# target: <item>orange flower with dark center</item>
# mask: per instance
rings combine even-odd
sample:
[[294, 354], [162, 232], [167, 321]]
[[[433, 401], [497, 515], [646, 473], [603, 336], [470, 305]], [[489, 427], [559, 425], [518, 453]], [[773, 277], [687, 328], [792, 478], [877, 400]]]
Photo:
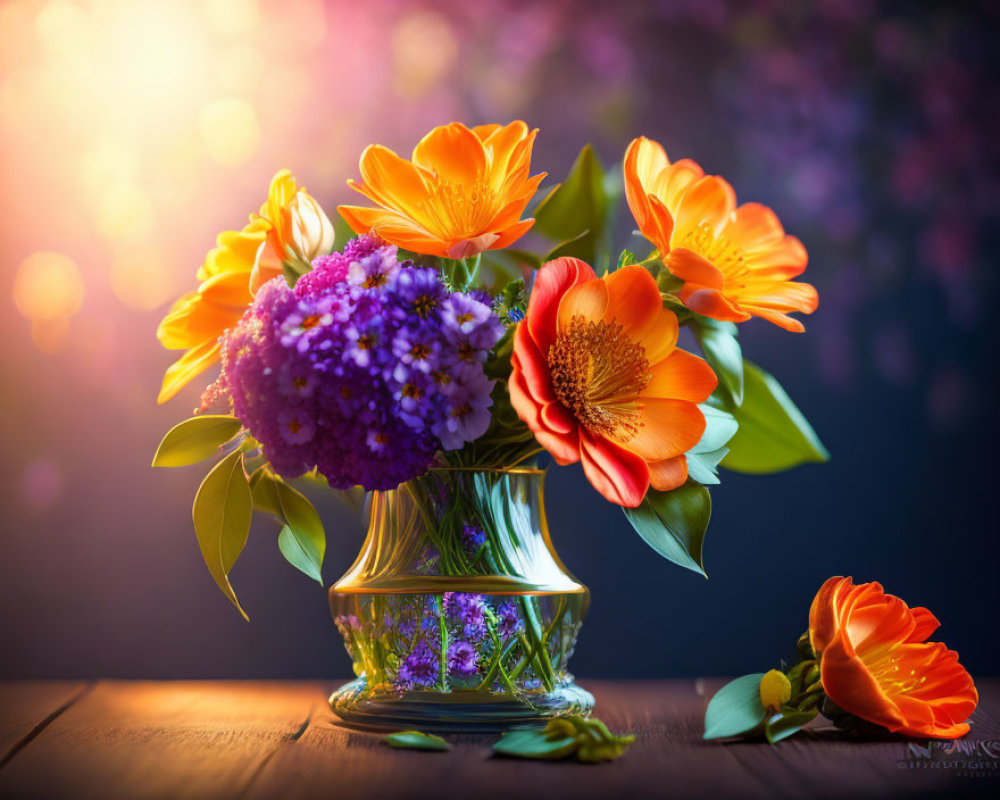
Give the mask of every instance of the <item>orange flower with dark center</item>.
[[685, 453], [699, 441], [705, 429], [705, 419], [697, 404], [707, 399], [717, 384], [716, 375], [703, 360], [677, 348], [678, 324], [676, 314], [664, 308], [655, 280], [644, 268], [630, 265], [599, 279], [589, 265], [575, 258], [560, 258], [543, 266], [536, 277], [525, 318], [516, 329], [509, 387], [512, 404], [539, 441], [561, 465], [580, 461], [589, 480], [605, 498], [622, 506], [635, 507], [641, 503], [649, 487], [664, 491], [678, 487], [688, 479]]
[[969, 732], [967, 721], [978, 703], [978, 695], [969, 673], [959, 664], [957, 654], [940, 643], [926, 641], [940, 623], [926, 607], [909, 608], [902, 599], [885, 593], [877, 582], [854, 585], [851, 578], [833, 577], [825, 582], [812, 603], [809, 621], [810, 640], [820, 662], [821, 681], [826, 695], [842, 710], [892, 731], [918, 737], [957, 738]]
[[813, 285], [791, 281], [805, 270], [808, 256], [799, 239], [787, 235], [773, 210], [756, 202], [737, 206], [732, 186], [719, 176], [706, 176], [700, 166], [689, 158], [671, 164], [660, 144], [641, 136], [633, 141], [626, 152], [624, 168], [627, 201], [642, 234], [656, 245], [665, 267], [684, 283], [678, 296], [692, 311], [716, 319], [742, 323], [756, 315], [795, 333], [804, 331], [802, 323], [788, 315], [793, 312], [812, 313], [818, 306], [818, 296]]
[[357, 234], [373, 232], [386, 241], [413, 252], [454, 259], [470, 257], [486, 250], [505, 248], [525, 234], [535, 220], [520, 218], [545, 174], [529, 177], [531, 153], [537, 130], [532, 131], [520, 120], [505, 126], [485, 124], [471, 129], [457, 122], [432, 129], [415, 147], [409, 162], [381, 145], [368, 145], [360, 159], [361, 182], [347, 181], [350, 186], [376, 204], [375, 208], [345, 205], [337, 209]]

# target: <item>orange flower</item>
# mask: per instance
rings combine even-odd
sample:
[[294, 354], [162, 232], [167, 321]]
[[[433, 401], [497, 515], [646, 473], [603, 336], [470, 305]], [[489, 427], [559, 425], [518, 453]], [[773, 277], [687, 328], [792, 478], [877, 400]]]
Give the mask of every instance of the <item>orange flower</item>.
[[958, 738], [970, 731], [966, 721], [977, 706], [978, 696], [970, 674], [958, 663], [958, 655], [943, 644], [926, 641], [940, 624], [927, 608], [909, 608], [901, 598], [886, 594], [878, 583], [853, 584], [851, 578], [833, 577], [823, 583], [810, 608], [809, 629], [811, 643], [820, 661], [822, 685], [827, 696], [844, 711], [893, 731], [919, 737]]
[[530, 131], [523, 121], [515, 121], [506, 126], [486, 125], [470, 129], [458, 122], [434, 128], [414, 148], [410, 162], [381, 145], [368, 145], [360, 158], [361, 183], [348, 181], [349, 186], [370, 199], [377, 207], [339, 206], [339, 211], [357, 234], [373, 232], [383, 239], [413, 252], [454, 259], [470, 257], [486, 250], [505, 248], [525, 234], [535, 221], [519, 219], [545, 174], [529, 177], [530, 160], [536, 131]]
[[677, 348], [678, 324], [675, 314], [664, 308], [655, 280], [642, 266], [627, 266], [599, 279], [587, 263], [574, 258], [560, 258], [541, 267], [531, 293], [526, 318], [517, 325], [509, 386], [512, 404], [539, 441], [561, 465], [581, 461], [586, 475], [597, 490], [610, 501], [630, 508], [640, 505], [649, 486], [664, 491], [679, 487], [687, 478], [686, 452], [699, 441], [707, 424], [698, 405], [712, 393], [718, 380], [705, 361]]
[[787, 315], [792, 312], [812, 313], [818, 305], [818, 295], [813, 285], [790, 281], [805, 270], [808, 255], [798, 238], [788, 236], [771, 208], [753, 202], [738, 207], [732, 186], [719, 176], [706, 176], [700, 166], [688, 158], [671, 164], [660, 144], [641, 136], [633, 141], [626, 152], [624, 168], [627, 201], [642, 234], [656, 245], [666, 269], [685, 282], [678, 296], [691, 310], [714, 319], [742, 322], [756, 315], [792, 332], [805, 331], [801, 322]]
[[158, 398], [159, 404], [168, 401], [185, 385], [219, 360], [219, 338], [240, 319], [260, 285], [281, 272], [281, 261], [287, 257], [308, 261], [316, 255], [329, 252], [333, 244], [333, 227], [314, 200], [302, 189], [297, 188], [294, 179], [287, 170], [281, 170], [272, 179], [267, 200], [241, 231], [226, 231], [219, 235], [216, 248], [210, 251], [196, 278], [202, 282], [198, 289], [178, 298], [156, 331], [161, 344], [168, 349], [183, 349], [188, 351], [166, 371]]

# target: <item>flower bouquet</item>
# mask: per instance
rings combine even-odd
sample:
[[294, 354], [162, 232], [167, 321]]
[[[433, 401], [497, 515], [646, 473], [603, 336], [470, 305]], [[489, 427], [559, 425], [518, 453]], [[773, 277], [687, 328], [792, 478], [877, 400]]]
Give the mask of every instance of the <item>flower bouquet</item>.
[[[719, 483], [718, 467], [761, 474], [828, 458], [815, 433], [774, 378], [742, 357], [736, 324], [758, 317], [792, 332], [804, 330], [793, 312], [811, 313], [818, 306], [815, 288], [792, 280], [806, 269], [806, 251], [768, 208], [754, 203], [737, 206], [731, 185], [687, 159], [671, 163], [658, 143], [637, 138], [624, 154], [624, 182], [584, 147], [564, 182], [540, 193], [545, 174], [530, 175], [535, 132], [520, 122], [470, 128], [457, 122], [433, 129], [416, 145], [409, 161], [375, 144], [360, 155], [360, 181], [347, 181], [368, 202], [337, 208], [346, 226], [335, 224], [287, 171], [276, 174], [265, 202], [242, 230], [223, 232], [198, 273], [199, 288], [176, 301], [157, 332], [164, 347], [186, 351], [164, 376], [161, 403], [217, 362], [220, 374], [203, 392], [197, 414], [167, 432], [153, 466], [179, 466], [219, 457], [197, 491], [192, 512], [196, 536], [209, 571], [226, 596], [244, 613], [228, 577], [248, 537], [253, 510], [279, 520], [278, 548], [290, 564], [323, 583], [324, 526], [305, 493], [319, 485], [365, 507], [369, 534], [355, 563], [330, 590], [331, 607], [358, 677], [330, 698], [337, 713], [352, 722], [456, 729], [526, 725], [552, 716], [587, 714], [594, 702], [566, 670], [590, 596], [560, 562], [549, 537], [542, 496], [546, 463], [580, 464], [592, 487], [622, 510], [641, 537], [663, 557], [702, 573], [702, 546], [710, 514], [709, 486]], [[641, 237], [649, 242], [641, 253], [613, 248], [611, 223], [621, 184]], [[702, 357], [677, 347], [680, 327], [689, 327]]]

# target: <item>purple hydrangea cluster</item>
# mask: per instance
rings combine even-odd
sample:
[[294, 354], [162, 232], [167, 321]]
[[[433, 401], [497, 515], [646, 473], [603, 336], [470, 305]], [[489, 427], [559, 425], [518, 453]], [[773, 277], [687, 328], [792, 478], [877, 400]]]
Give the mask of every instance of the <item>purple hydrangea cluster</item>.
[[437, 683], [440, 669], [438, 656], [427, 643], [421, 641], [416, 644], [410, 653], [400, 664], [397, 681], [400, 687], [410, 689], [421, 686], [427, 687]]
[[317, 258], [292, 290], [281, 277], [264, 284], [239, 324], [223, 338], [221, 387], [232, 399], [234, 413], [260, 443], [274, 470], [290, 478], [316, 468], [334, 488], [390, 489], [426, 471], [438, 450], [454, 450], [484, 434], [489, 424], [493, 383], [484, 373], [482, 364], [504, 330], [486, 298], [448, 290], [437, 271], [397, 259], [397, 249], [369, 235], [349, 241], [343, 252]]
[[465, 637], [471, 640], [476, 641], [483, 639], [487, 633], [486, 622], [486, 607], [482, 595], [449, 592], [444, 594], [443, 600], [445, 613], [448, 617], [462, 626], [462, 631]]

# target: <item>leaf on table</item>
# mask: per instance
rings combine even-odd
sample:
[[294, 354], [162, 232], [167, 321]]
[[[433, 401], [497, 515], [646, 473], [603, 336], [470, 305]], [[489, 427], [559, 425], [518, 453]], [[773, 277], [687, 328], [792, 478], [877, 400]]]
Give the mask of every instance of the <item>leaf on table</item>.
[[196, 535], [204, 561], [218, 586], [245, 618], [249, 619], [236, 597], [228, 576], [246, 543], [252, 514], [251, 492], [243, 464], [243, 453], [236, 451], [220, 461], [209, 473], [200, 485], [194, 500], [192, 514]]
[[722, 687], [710, 701], [706, 711], [704, 739], [724, 738], [742, 735], [758, 728], [764, 720], [766, 712], [760, 697], [760, 683], [765, 673], [756, 673], [738, 678]]
[[242, 423], [236, 417], [229, 415], [200, 415], [188, 419], [172, 427], [160, 442], [152, 462], [152, 467], [176, 467], [194, 464], [216, 455], [220, 447], [234, 438], [242, 428]]
[[764, 474], [782, 471], [807, 462], [823, 462], [829, 460], [829, 454], [808, 422], [775, 378], [747, 360], [744, 364], [744, 397], [742, 405], [731, 410], [739, 424], [739, 429], [728, 445], [729, 452], [720, 464], [730, 470], [754, 474]]
[[562, 759], [574, 753], [578, 746], [575, 736], [566, 736], [550, 739], [543, 730], [540, 731], [515, 731], [504, 734], [499, 741], [494, 744], [493, 750], [502, 756], [536, 759]]
[[703, 544], [711, 514], [711, 500], [708, 490], [698, 482], [690, 480], [683, 485], [669, 492], [660, 492], [650, 488], [642, 503], [636, 508], [624, 508], [624, 513], [642, 538], [662, 556], [679, 565], [702, 575], [706, 575], [703, 565]]
[[451, 749], [450, 743], [438, 736], [411, 730], [389, 734], [383, 737], [382, 741], [392, 747], [400, 749], [410, 749], [432, 751], [446, 751]]
[[796, 733], [818, 716], [818, 709], [803, 711], [789, 708], [769, 718], [765, 725], [765, 735], [770, 743], [774, 744]]

